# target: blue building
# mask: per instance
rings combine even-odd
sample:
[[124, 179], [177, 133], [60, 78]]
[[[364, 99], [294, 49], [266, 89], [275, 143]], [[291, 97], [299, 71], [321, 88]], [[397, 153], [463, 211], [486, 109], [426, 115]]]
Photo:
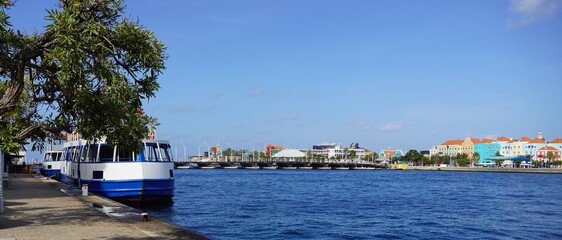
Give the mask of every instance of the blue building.
[[479, 153], [480, 157], [478, 163], [492, 163], [493, 161], [488, 159], [495, 156], [497, 152], [500, 152], [501, 148], [501, 147], [500, 143], [496, 142], [492, 142], [494, 143], [480, 143], [474, 144], [474, 151], [475, 153]]

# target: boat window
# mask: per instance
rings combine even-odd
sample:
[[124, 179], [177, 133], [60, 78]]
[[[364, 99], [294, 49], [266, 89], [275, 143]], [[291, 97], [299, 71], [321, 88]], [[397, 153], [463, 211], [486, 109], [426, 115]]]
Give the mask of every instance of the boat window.
[[152, 143], [147, 143], [145, 144], [146, 148], [145, 150], [146, 154], [145, 159], [146, 157], [146, 161], [171, 161], [170, 146], [167, 144], [160, 143], [156, 143], [150, 142]]
[[101, 179], [105, 178], [103, 176], [103, 171], [93, 171], [93, 179]]
[[166, 144], [160, 144], [160, 152], [162, 159], [162, 161], [171, 161], [170, 146]]
[[79, 147], [75, 147], [73, 148], [72, 157], [72, 161], [74, 162], [78, 161], [79, 157], [79, 155], [81, 152], [81, 148]]
[[99, 147], [100, 147], [99, 152], [99, 160], [102, 162], [112, 162], [113, 160], [113, 148], [105, 144], [100, 144]]
[[90, 162], [96, 162], [97, 160], [98, 144], [90, 144], [89, 147], [90, 149], [88, 153], [87, 161]]
[[71, 161], [71, 150], [72, 148], [70, 147], [68, 148], [66, 148], [65, 151], [65, 161]]
[[60, 159], [60, 157], [62, 153], [58, 152], [48, 152], [50, 153], [45, 153], [44, 157], [44, 161], [59, 161]]
[[118, 147], [118, 155], [117, 157], [119, 162], [128, 161], [133, 161], [133, 153], [129, 153], [123, 150]]
[[80, 161], [83, 162], [89, 162], [89, 160], [88, 156], [89, 152], [87, 152], [92, 150], [89, 149], [89, 145], [86, 145], [82, 147], [81, 156]]

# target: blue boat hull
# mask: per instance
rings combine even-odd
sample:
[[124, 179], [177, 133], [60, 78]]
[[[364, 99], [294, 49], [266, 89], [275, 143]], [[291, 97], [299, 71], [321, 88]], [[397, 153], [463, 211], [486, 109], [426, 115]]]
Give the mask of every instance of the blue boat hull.
[[174, 194], [174, 179], [144, 179], [122, 180], [86, 180], [82, 179], [78, 184], [78, 180], [65, 175], [61, 175], [61, 181], [74, 186], [78, 186], [80, 184], [88, 184], [88, 191], [101, 196], [114, 199], [143, 200], [164, 200], [171, 199]]
[[58, 174], [60, 174], [60, 169], [55, 170], [53, 169], [40, 169], [41, 176], [42, 175], [48, 177], [54, 176]]

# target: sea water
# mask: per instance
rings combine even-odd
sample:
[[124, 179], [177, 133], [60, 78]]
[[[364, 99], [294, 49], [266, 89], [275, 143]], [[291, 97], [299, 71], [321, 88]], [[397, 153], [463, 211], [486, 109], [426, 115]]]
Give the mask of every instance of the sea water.
[[213, 239], [562, 239], [562, 174], [495, 173], [473, 172], [371, 170], [223, 170], [176, 170], [175, 195], [170, 206], [146, 208], [152, 214], [186, 228], [195, 230]]

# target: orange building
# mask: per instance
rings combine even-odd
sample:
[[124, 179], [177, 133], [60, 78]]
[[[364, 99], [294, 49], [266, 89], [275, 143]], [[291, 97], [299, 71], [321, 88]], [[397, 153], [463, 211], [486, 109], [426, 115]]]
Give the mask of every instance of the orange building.
[[284, 149], [282, 146], [276, 146], [271, 144], [267, 144], [265, 148], [265, 155], [268, 157], [270, 157], [276, 153]]

